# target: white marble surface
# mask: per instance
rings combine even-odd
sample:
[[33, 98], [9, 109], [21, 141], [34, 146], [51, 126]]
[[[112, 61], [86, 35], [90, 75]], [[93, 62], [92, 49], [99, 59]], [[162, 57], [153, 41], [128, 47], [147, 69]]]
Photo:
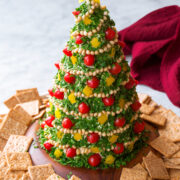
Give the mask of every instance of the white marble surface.
[[[3, 105], [3, 101], [10, 96], [14, 94], [16, 89], [34, 87], [38, 87], [41, 94], [46, 93], [48, 88], [52, 86], [52, 79], [56, 72], [53, 63], [62, 56], [62, 49], [69, 36], [70, 29], [74, 23], [74, 19], [72, 12], [78, 5], [78, 0], [0, 0], [0, 113], [6, 112], [6, 108]], [[115, 20], [117, 29], [123, 29], [151, 11], [169, 5], [180, 5], [180, 0], [111, 0], [103, 0], [103, 4], [107, 5], [107, 6], [110, 11], [111, 17]], [[153, 90], [144, 86], [138, 86], [138, 92], [142, 92], [150, 94], [156, 101], [180, 115], [180, 109], [172, 105], [165, 94]]]

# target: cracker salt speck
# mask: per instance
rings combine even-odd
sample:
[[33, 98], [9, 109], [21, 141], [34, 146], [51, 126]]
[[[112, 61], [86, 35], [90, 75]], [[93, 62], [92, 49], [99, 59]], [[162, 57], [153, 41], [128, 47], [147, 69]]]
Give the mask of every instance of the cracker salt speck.
[[8, 165], [9, 169], [14, 171], [15, 170], [28, 170], [28, 167], [33, 165], [32, 164], [32, 163], [30, 155], [28, 152], [15, 152], [11, 153], [6, 153], [6, 158]]
[[5, 147], [4, 148], [4, 152], [27, 152], [32, 142], [33, 138], [24, 136], [16, 135], [11, 135], [8, 140]]
[[31, 180], [46, 180], [50, 175], [54, 174], [54, 171], [51, 164], [47, 164], [45, 165], [33, 166], [29, 166], [28, 171], [31, 178]]

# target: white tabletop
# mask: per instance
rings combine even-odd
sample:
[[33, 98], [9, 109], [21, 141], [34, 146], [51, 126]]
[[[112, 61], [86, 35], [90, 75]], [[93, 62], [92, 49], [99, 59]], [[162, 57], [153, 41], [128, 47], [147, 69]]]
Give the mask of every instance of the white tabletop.
[[[52, 86], [52, 79], [57, 71], [54, 66], [53, 63], [62, 57], [62, 50], [69, 37], [70, 28], [74, 26], [74, 19], [72, 12], [76, 6], [78, 8], [78, 0], [4, 0], [0, 0], [0, 113], [3, 113], [7, 110], [3, 104], [3, 101], [15, 93], [15, 90], [24, 88], [37, 87], [41, 95], [42, 94], [46, 93], [48, 88]], [[117, 29], [120, 30], [130, 25], [148, 13], [156, 9], [173, 4], [180, 5], [180, 0], [109, 0], [103, 0], [103, 4], [105, 4], [110, 11], [111, 17], [115, 20]], [[144, 86], [138, 86], [137, 90], [140, 92], [146, 93], [152, 96], [155, 101], [172, 110], [180, 116], [180, 109], [172, 105], [165, 94]]]

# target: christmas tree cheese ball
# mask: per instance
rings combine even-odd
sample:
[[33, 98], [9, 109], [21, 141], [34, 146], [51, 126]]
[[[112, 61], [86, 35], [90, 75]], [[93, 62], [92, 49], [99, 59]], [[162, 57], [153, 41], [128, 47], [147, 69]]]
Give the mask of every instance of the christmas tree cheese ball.
[[135, 157], [138, 150], [142, 148], [145, 143], [144, 128], [144, 122], [139, 118], [140, 114], [139, 110], [141, 105], [138, 100], [136, 89], [136, 80], [131, 77], [129, 67], [122, 50], [124, 43], [118, 40], [118, 35], [114, 21], [110, 18], [109, 13], [105, 6], [101, 6], [99, 0], [81, 0], [82, 4], [73, 13], [76, 22], [74, 26], [71, 30], [71, 34], [70, 39], [67, 44], [62, 53], [64, 57], [55, 65], [58, 71], [54, 79], [54, 87], [48, 91], [50, 95], [45, 117], [40, 121], [41, 127], [39, 131], [39, 140], [42, 148], [46, 150], [49, 155], [62, 165], [67, 165], [75, 167], [98, 168], [118, 167], [124, 165]]

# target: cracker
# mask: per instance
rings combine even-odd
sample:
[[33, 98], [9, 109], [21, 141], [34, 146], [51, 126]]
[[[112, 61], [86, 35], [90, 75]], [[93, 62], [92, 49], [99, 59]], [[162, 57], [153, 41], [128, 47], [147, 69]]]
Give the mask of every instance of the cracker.
[[3, 151], [5, 144], [6, 146], [7, 140], [0, 138], [0, 151]]
[[180, 169], [180, 165], [175, 164], [165, 160], [164, 163], [166, 168], [171, 169]]
[[158, 130], [158, 131], [161, 136], [164, 136], [168, 138], [174, 142], [176, 142], [180, 141], [180, 124], [173, 124], [165, 126], [165, 128], [161, 129]]
[[4, 152], [27, 152], [32, 142], [33, 138], [24, 136], [16, 135], [11, 135], [8, 140], [5, 147], [4, 148]]
[[21, 180], [31, 180], [31, 179], [28, 172], [24, 174], [23, 175], [23, 176]]
[[123, 168], [122, 171], [121, 175], [120, 180], [146, 180], [147, 178], [147, 172], [143, 172], [143, 171], [136, 169]]
[[166, 159], [164, 160], [174, 164], [179, 165], [180, 165], [180, 158], [172, 158], [168, 159]]
[[25, 172], [26, 171], [8, 171], [6, 175], [3, 180], [18, 180], [22, 178]]
[[38, 114], [39, 112], [39, 101], [37, 100], [33, 101], [27, 102], [26, 103], [22, 103], [20, 106], [24, 109], [26, 110], [24, 111], [27, 111], [29, 115], [33, 116]]
[[180, 150], [180, 147], [174, 143], [166, 137], [162, 136], [157, 137], [155, 140], [154, 140], [150, 142], [150, 145], [156, 150], [162, 154], [166, 157], [170, 157], [178, 151]]
[[50, 175], [54, 174], [54, 171], [51, 164], [46, 164], [46, 165], [30, 166], [29, 165], [28, 171], [31, 178], [31, 180], [46, 180]]
[[27, 129], [27, 126], [26, 125], [19, 122], [15, 120], [8, 116], [3, 120], [3, 121], [0, 128], [0, 137], [4, 139], [8, 140], [8, 139], [11, 134], [18, 135], [24, 135]]
[[140, 93], [138, 93], [139, 101], [142, 103], [148, 104], [151, 99], [151, 97], [146, 94]]
[[135, 169], [136, 169], [146, 172], [146, 171], [143, 166], [139, 163], [137, 164], [132, 168]]
[[[177, 179], [178, 180], [179, 180], [180, 179], [180, 170], [178, 169], [170, 169], [169, 172], [171, 179], [171, 180], [175, 180], [176, 177]], [[179, 178], [179, 179], [178, 179], [178, 178]]]
[[32, 164], [32, 163], [30, 155], [28, 152], [16, 152], [12, 153], [6, 153], [6, 159], [10, 170], [14, 170], [12, 171], [19, 170], [28, 170], [28, 167], [33, 165]]
[[156, 125], [160, 126], [164, 126], [166, 122], [166, 118], [164, 116], [157, 114], [152, 115], [150, 116], [145, 114], [141, 114], [140, 117], [145, 120]]
[[37, 91], [37, 88], [27, 88], [29, 89], [24, 89], [16, 90], [16, 94], [20, 94], [26, 92], [27, 92], [31, 91], [29, 92], [33, 91]]
[[153, 112], [154, 113], [162, 113], [166, 111], [167, 111], [167, 109], [160, 105], [158, 107], [157, 106]]
[[41, 110], [39, 114], [38, 115], [33, 117], [33, 120], [36, 120], [42, 118], [46, 111], [47, 110]]
[[164, 163], [162, 159], [156, 156], [152, 153], [151, 154], [153, 155], [149, 155], [143, 158], [143, 161], [147, 170], [148, 171], [150, 176], [152, 177], [150, 178], [159, 179], [169, 179], [169, 175], [165, 167]]
[[32, 117], [22, 108], [20, 104], [19, 104], [15, 106], [15, 108], [10, 110], [8, 114], [9, 117], [24, 124], [28, 126], [32, 121]]
[[4, 102], [5, 105], [10, 109], [11, 109], [16, 106], [16, 105], [20, 103], [20, 102], [16, 96], [14, 95], [15, 96], [11, 96], [10, 98], [5, 101]]
[[152, 114], [152, 113], [155, 109], [155, 107], [154, 106], [150, 106], [146, 104], [142, 104], [141, 108], [140, 109], [141, 112], [148, 115]]
[[55, 173], [53, 174], [46, 179], [48, 180], [65, 180], [65, 179], [61, 177]]
[[31, 88], [33, 89], [22, 90], [18, 90], [16, 91], [16, 95], [18, 99], [20, 102], [21, 103], [29, 102], [30, 101], [39, 100], [40, 105], [41, 103], [41, 101], [37, 88]]
[[8, 171], [8, 165], [6, 160], [5, 153], [0, 153], [0, 179], [3, 179], [6, 175]]
[[73, 174], [69, 180], [82, 180], [80, 178], [74, 175]]

